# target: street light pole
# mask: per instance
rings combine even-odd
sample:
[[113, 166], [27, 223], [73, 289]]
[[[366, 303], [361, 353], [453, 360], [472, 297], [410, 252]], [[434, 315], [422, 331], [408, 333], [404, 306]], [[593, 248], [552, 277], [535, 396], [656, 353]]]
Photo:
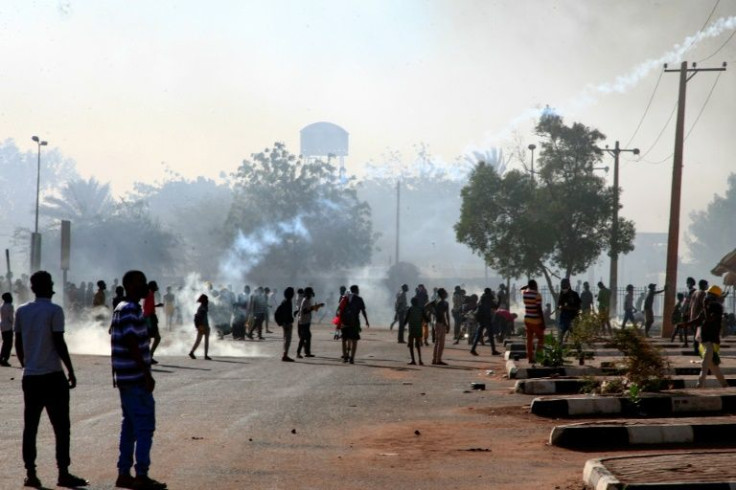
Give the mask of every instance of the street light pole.
[[534, 144], [530, 144], [529, 143], [528, 148], [531, 152], [531, 174], [532, 182], [533, 184], [535, 179], [534, 174], [534, 150], [536, 149], [536, 145]]
[[614, 149], [607, 148], [603, 149], [614, 157], [614, 179], [613, 184], [614, 196], [614, 200], [612, 208], [612, 226], [610, 248], [610, 257], [609, 286], [611, 293], [609, 314], [617, 315], [618, 275], [618, 268], [619, 214], [620, 203], [619, 202], [619, 156], [621, 152], [632, 152], [635, 156], [640, 153], [639, 148], [629, 149], [622, 149], [619, 145], [619, 141], [616, 141]]
[[47, 146], [47, 141], [40, 140], [38, 136], [32, 136], [32, 140], [37, 143], [38, 150], [37, 155], [37, 187], [35, 213], [35, 224], [34, 231], [31, 242], [31, 271], [32, 273], [40, 269], [41, 247], [41, 241], [39, 231], [39, 216], [40, 194], [40, 181], [41, 159], [41, 146]]

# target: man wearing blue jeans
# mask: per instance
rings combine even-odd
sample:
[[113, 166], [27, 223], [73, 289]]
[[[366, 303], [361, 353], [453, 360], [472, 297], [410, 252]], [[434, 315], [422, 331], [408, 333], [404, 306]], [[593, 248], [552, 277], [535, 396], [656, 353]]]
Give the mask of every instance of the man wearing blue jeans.
[[[155, 402], [152, 394], [155, 387], [155, 382], [151, 374], [151, 356], [147, 324], [143, 316], [140, 301], [149, 292], [145, 275], [139, 271], [128, 271], [123, 278], [123, 285], [127, 294], [125, 300], [119, 303], [113, 313], [111, 329], [112, 361], [114, 384], [119, 390], [123, 417], [120, 436], [117, 487], [147, 490], [162, 490], [167, 488], [167, 484], [151, 479], [148, 475], [153, 434], [155, 430]], [[136, 477], [132, 477], [130, 472], [135, 457]]]

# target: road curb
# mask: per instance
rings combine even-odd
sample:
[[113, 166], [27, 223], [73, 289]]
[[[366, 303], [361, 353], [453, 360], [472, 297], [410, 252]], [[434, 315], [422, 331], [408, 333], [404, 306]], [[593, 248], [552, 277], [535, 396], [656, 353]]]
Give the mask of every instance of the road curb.
[[[535, 395], [574, 394], [579, 394], [584, 387], [591, 381], [577, 378], [567, 379], [535, 379], [521, 379], [516, 381], [514, 389], [516, 393]], [[670, 380], [670, 389], [695, 389], [698, 380], [694, 378], [689, 379], [678, 378]], [[711, 377], [706, 379], [705, 388], [721, 388], [717, 379]], [[730, 386], [736, 386], [736, 378], [728, 378], [726, 380]]]
[[621, 396], [595, 396], [560, 398], [535, 398], [531, 404], [531, 412], [536, 415], [549, 418], [560, 418], [580, 416], [602, 415], [613, 416], [619, 415], [637, 417], [669, 417], [690, 414], [713, 414], [736, 413], [736, 395], [732, 394], [714, 395], [683, 395], [653, 394], [642, 396], [636, 404], [629, 397]]
[[[655, 482], [651, 483], [622, 482], [605, 466], [607, 461], [633, 459], [629, 456], [612, 458], [599, 458], [587, 460], [583, 470], [583, 482], [590, 488], [594, 490], [673, 490], [681, 489], [684, 490], [736, 490], [736, 481], [714, 481], [704, 482], [682, 481]], [[636, 456], [642, 459], [656, 455]]]
[[[584, 376], [607, 376], [623, 374], [623, 369], [609, 368], [601, 368], [589, 365], [579, 366], [566, 365], [559, 367], [526, 367], [520, 368], [513, 359], [506, 362], [506, 372], [509, 379], [519, 379], [542, 378], [553, 376], [579, 377]], [[677, 376], [698, 375], [700, 372], [700, 365], [695, 366], [677, 367], [670, 369], [668, 375]], [[736, 366], [721, 366], [721, 370], [724, 375], [736, 375]]]
[[556, 446], [571, 449], [583, 449], [608, 450], [631, 446], [673, 444], [715, 444], [722, 445], [727, 444], [736, 445], [736, 424], [730, 423], [657, 424], [636, 424], [632, 425], [612, 424], [588, 424], [584, 423], [559, 426], [554, 427], [550, 434], [549, 444]]

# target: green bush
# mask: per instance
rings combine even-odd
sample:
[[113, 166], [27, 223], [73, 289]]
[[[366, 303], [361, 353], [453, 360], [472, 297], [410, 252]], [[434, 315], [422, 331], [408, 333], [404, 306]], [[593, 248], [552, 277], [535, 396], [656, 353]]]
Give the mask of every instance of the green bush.
[[632, 329], [625, 329], [615, 333], [612, 344], [623, 353], [626, 371], [625, 378], [629, 386], [635, 385], [636, 396], [643, 391], [658, 391], [667, 387], [669, 380], [669, 363], [660, 350], [648, 341], [637, 332]]

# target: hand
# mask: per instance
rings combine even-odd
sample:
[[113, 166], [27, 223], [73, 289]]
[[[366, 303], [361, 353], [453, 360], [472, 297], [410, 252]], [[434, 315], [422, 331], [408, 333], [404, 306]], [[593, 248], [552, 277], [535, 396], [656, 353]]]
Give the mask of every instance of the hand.
[[152, 393], [154, 391], [155, 387], [155, 381], [151, 375], [152, 374], [148, 373], [145, 378], [145, 388], [148, 393]]
[[75, 375], [73, 371], [72, 371], [68, 373], [68, 379], [69, 387], [70, 389], [74, 389], [77, 385], [77, 381]]
[[366, 328], [370, 328], [370, 324], [366, 321]]

